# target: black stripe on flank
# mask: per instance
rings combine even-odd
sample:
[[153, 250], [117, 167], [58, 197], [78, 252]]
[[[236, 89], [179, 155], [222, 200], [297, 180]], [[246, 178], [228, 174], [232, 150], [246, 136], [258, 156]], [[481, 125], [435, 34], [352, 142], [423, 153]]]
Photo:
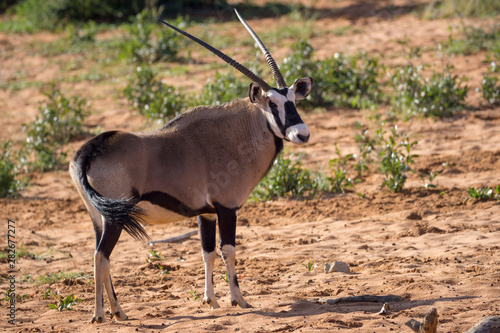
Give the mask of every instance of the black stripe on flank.
[[201, 214], [212, 214], [216, 213], [215, 208], [207, 205], [199, 209], [194, 209], [188, 206], [169, 194], [159, 191], [153, 191], [148, 193], [142, 194], [140, 197], [140, 201], [147, 201], [155, 205], [159, 206], [183, 216], [188, 217], [192, 217], [197, 216]]

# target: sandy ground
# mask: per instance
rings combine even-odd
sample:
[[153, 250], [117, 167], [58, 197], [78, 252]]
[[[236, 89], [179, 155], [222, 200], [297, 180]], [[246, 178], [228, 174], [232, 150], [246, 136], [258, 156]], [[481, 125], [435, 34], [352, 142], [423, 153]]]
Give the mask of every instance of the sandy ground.
[[[400, 124], [400, 129], [413, 134], [419, 142], [414, 149], [419, 156], [414, 167], [419, 172], [439, 171], [435, 189], [427, 190], [418, 175], [411, 175], [404, 192], [395, 194], [380, 188], [382, 177], [374, 173], [354, 189], [365, 197], [350, 192], [343, 194], [325, 194], [313, 200], [301, 201], [282, 199], [270, 202], [249, 203], [240, 211], [237, 232], [237, 268], [244, 297], [254, 307], [250, 309], [231, 308], [223, 261], [217, 258], [214, 279], [220, 309], [210, 310], [201, 303], [204, 286], [204, 272], [198, 234], [178, 243], [149, 246], [123, 234], [111, 257], [111, 273], [118, 298], [129, 319], [122, 322], [107, 321], [99, 325], [89, 323], [94, 309], [93, 263], [94, 237], [90, 219], [72, 184], [67, 170], [34, 175], [32, 182], [19, 199], [0, 199], [1, 237], [6, 240], [8, 218], [15, 221], [18, 244], [39, 255], [39, 259], [21, 258], [16, 265], [17, 294], [29, 296], [17, 302], [15, 328], [7, 323], [7, 302], [0, 303], [0, 326], [4, 331], [31, 332], [136, 332], [238, 331], [243, 332], [306, 332], [348, 330], [359, 332], [411, 332], [404, 324], [411, 318], [421, 320], [431, 307], [438, 308], [440, 332], [464, 332], [485, 316], [500, 315], [500, 206], [498, 202], [465, 201], [468, 186], [495, 186], [500, 183], [500, 107], [488, 108], [479, 105], [477, 94], [471, 91], [469, 103], [477, 108], [446, 120], [423, 119]], [[392, 16], [353, 8], [349, 13], [357, 13], [357, 19], [336, 13], [333, 7], [317, 20], [317, 25], [331, 29], [348, 24], [362, 32], [341, 36], [325, 33], [311, 40], [321, 57], [333, 52], [363, 50], [383, 54], [398, 54], [396, 39], [408, 36], [414, 45], [433, 47], [448, 36], [448, 26], [456, 24], [454, 20], [420, 21], [401, 6], [401, 16]], [[358, 152], [353, 121], [367, 122], [370, 112], [328, 108], [326, 112], [303, 115], [312, 132], [311, 143], [301, 149], [287, 145], [286, 150], [306, 153], [303, 162], [306, 167], [324, 168], [335, 155], [335, 142], [345, 154]], [[79, 83], [82, 93], [92, 98], [95, 112], [88, 120], [88, 126], [102, 125], [103, 129], [137, 130], [144, 128], [144, 120], [133, 113], [123, 100], [112, 96], [113, 87]], [[22, 140], [21, 124], [30, 120], [43, 97], [35, 87], [16, 91], [0, 90], [2, 139]], [[451, 58], [459, 74], [468, 76], [471, 87], [477, 87], [486, 68], [482, 62], [484, 54]], [[392, 294], [401, 297], [401, 301], [391, 302], [391, 312], [385, 316], [378, 314], [383, 304], [366, 302], [324, 304], [320, 300], [351, 296]], [[28, 54], [26, 59], [10, 59], [10, 67], [2, 69], [3, 74], [42, 64], [48, 81], [56, 74], [50, 59]], [[196, 221], [192, 219], [181, 223], [146, 229], [153, 240], [171, 237], [196, 229]], [[54, 297], [42, 298], [43, 292], [50, 288], [62, 295], [74, 294], [83, 300], [70, 311], [59, 312], [48, 308]], [[23, 281], [30, 274], [36, 282], [39, 276], [60, 272], [80, 271], [87, 274], [85, 278], [61, 280], [52, 284]], [[11, 52], [38, 38], [52, 39], [51, 34], [38, 36], [0, 36], [1, 45], [11, 45]], [[159, 269], [145, 262], [151, 249], [161, 252], [169, 273], [161, 275]], [[351, 273], [324, 273], [323, 264], [341, 260], [349, 265]], [[7, 262], [2, 262], [0, 286], [2, 293], [8, 289]], [[74, 151], [85, 141], [81, 140], [70, 145]], [[310, 261], [315, 265], [310, 272], [304, 265]], [[329, 5], [329, 1], [319, 1], [318, 8]]]

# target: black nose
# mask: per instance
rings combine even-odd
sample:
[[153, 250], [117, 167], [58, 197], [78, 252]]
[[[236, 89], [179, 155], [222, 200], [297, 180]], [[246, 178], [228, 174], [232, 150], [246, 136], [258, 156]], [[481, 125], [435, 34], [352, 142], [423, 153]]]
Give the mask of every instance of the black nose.
[[308, 142], [310, 137], [310, 135], [304, 135], [298, 134], [297, 137], [304, 142]]

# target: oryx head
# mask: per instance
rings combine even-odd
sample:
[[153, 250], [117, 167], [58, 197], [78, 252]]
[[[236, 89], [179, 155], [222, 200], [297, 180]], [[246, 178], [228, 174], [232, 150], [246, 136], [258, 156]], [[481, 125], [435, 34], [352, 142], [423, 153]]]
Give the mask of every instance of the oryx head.
[[257, 43], [264, 55], [270, 67], [277, 84], [277, 88], [272, 87], [259, 77], [247, 68], [213, 47], [186, 32], [179, 29], [159, 19], [159, 21], [187, 37], [198, 43], [222, 59], [252, 80], [249, 91], [249, 97], [251, 102], [256, 106], [263, 111], [274, 134], [278, 137], [297, 144], [303, 144], [308, 142], [310, 135], [310, 131], [299, 115], [295, 105], [295, 101], [307, 97], [311, 90], [313, 83], [313, 78], [307, 77], [296, 80], [292, 86], [288, 87], [279, 69], [271, 55], [257, 35], [235, 9], [237, 16]]

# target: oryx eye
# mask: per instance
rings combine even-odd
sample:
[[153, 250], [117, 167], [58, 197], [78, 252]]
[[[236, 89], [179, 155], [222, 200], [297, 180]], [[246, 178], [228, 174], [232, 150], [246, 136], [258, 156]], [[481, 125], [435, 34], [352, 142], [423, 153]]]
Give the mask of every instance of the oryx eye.
[[277, 105], [275, 103], [271, 102], [269, 102], [269, 106], [271, 109], [276, 108], [277, 108]]

